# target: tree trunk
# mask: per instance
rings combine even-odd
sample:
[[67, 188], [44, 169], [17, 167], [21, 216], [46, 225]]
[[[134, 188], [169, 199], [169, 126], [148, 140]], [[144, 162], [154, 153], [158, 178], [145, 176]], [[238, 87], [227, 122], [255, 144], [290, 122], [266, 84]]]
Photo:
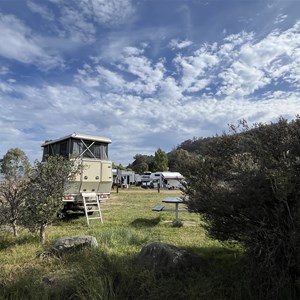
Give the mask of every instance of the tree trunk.
[[18, 235], [17, 227], [16, 220], [14, 220], [14, 222], [13, 220], [11, 224], [12, 226], [14, 238], [15, 237], [19, 236]]
[[45, 223], [41, 224], [40, 229], [40, 240], [41, 244], [44, 244], [45, 242], [46, 235], [45, 233], [47, 225], [48, 224], [43, 224]]

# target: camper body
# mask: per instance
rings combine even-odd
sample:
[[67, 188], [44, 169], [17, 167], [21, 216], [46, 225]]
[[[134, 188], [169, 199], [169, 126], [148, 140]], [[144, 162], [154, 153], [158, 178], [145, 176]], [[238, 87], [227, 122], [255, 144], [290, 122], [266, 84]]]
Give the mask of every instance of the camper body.
[[148, 176], [147, 180], [142, 181], [142, 187], [147, 188], [157, 188], [176, 189], [180, 189], [182, 186], [182, 182], [185, 178], [178, 172], [158, 172], [152, 173], [148, 172]]
[[135, 173], [136, 172], [132, 171], [117, 169], [112, 169], [113, 177], [113, 184], [114, 186], [123, 187], [127, 187], [130, 185], [131, 185], [135, 184], [136, 180], [135, 179]]
[[75, 211], [80, 210], [84, 210], [82, 194], [93, 193], [91, 194], [96, 194], [99, 199], [108, 198], [111, 192], [112, 180], [112, 163], [108, 157], [108, 146], [111, 142], [111, 139], [100, 137], [74, 133], [70, 135], [54, 140], [47, 141], [42, 145], [43, 149], [43, 161], [46, 161], [48, 156], [62, 156], [69, 160], [75, 160], [75, 163], [81, 166], [81, 171], [69, 185], [68, 189], [65, 191], [63, 201], [65, 202], [64, 211], [71, 210]]

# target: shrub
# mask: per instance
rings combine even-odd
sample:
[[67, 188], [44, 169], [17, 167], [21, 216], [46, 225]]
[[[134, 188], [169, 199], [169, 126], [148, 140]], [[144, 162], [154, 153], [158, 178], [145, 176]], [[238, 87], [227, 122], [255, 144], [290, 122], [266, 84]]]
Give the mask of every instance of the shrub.
[[18, 225], [20, 225], [22, 217], [22, 212], [24, 208], [27, 181], [27, 176], [30, 174], [31, 168], [28, 158], [24, 152], [18, 148], [13, 148], [8, 150], [1, 161], [0, 167], [0, 171], [4, 174], [4, 180], [0, 182], [0, 224], [5, 224], [10, 226], [13, 230], [14, 237], [18, 235]]
[[41, 244], [45, 243], [46, 227], [59, 217], [58, 216], [64, 205], [63, 201], [62, 201], [64, 193], [71, 181], [80, 170], [80, 166], [76, 166], [75, 161], [69, 161], [60, 156], [50, 156], [46, 162], [42, 162], [36, 161], [33, 170], [27, 189], [26, 210], [24, 213], [24, 225], [34, 232], [34, 231], [39, 230]]
[[300, 140], [300, 117], [290, 123], [282, 117], [277, 123], [267, 124], [256, 124], [251, 128], [244, 122], [240, 122], [239, 127], [231, 126], [232, 132], [212, 139], [209, 146], [209, 150], [205, 156], [198, 156], [186, 163], [187, 171], [185, 192], [190, 198], [188, 206], [192, 210], [200, 214], [206, 221], [206, 228], [210, 236], [222, 241], [229, 240], [237, 241], [244, 246], [251, 268], [253, 279], [262, 297], [270, 297], [278, 296], [279, 292], [290, 286], [296, 287], [296, 282], [300, 275]]

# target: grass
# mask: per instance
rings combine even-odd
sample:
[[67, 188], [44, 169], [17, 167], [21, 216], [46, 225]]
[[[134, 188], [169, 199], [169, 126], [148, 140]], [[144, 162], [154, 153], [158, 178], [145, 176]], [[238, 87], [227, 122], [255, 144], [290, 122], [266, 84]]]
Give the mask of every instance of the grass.
[[[168, 191], [144, 190], [136, 187], [126, 190], [119, 189], [119, 193], [113, 192], [110, 199], [105, 202], [102, 207], [104, 225], [95, 220], [88, 227], [83, 214], [74, 214], [65, 220], [61, 220], [47, 229], [47, 243], [44, 247], [39, 244], [38, 238], [23, 230], [18, 238], [13, 238], [11, 234], [6, 232], [0, 233], [0, 294], [0, 299], [154, 299], [252, 299], [247, 282], [244, 278], [241, 261], [242, 254], [240, 249], [236, 246], [222, 244], [207, 237], [201, 226], [201, 221], [198, 215], [187, 213], [181, 213], [180, 217], [183, 222], [183, 226], [173, 226], [172, 222], [176, 214], [172, 212], [152, 212], [151, 208], [160, 203], [165, 196], [180, 196], [180, 191]], [[135, 263], [135, 256], [148, 241], [161, 241], [195, 252], [204, 257], [207, 263], [200, 271], [192, 270], [184, 274], [156, 274], [152, 271], [144, 269]], [[83, 249], [74, 253], [70, 253], [59, 258], [38, 255], [47, 249], [52, 240], [63, 236], [82, 235], [95, 235], [100, 246], [95, 249]]]

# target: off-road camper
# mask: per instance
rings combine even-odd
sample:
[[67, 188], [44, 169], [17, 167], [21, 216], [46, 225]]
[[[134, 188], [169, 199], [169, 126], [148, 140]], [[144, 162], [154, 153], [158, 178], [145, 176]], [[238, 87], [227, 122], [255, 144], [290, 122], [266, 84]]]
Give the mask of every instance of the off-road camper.
[[[70, 160], [77, 160], [77, 164], [81, 164], [82, 168], [81, 172], [70, 185], [70, 187], [65, 192], [64, 198], [65, 206], [64, 210], [80, 210], [87, 211], [85, 204], [85, 198], [96, 198], [97, 202], [104, 198], [108, 198], [111, 192], [112, 180], [112, 163], [108, 157], [108, 146], [112, 141], [108, 138], [75, 133], [58, 139], [47, 141], [42, 145], [43, 149], [43, 161], [45, 161], [48, 156], [60, 155]], [[92, 212], [93, 208], [89, 208]]]

